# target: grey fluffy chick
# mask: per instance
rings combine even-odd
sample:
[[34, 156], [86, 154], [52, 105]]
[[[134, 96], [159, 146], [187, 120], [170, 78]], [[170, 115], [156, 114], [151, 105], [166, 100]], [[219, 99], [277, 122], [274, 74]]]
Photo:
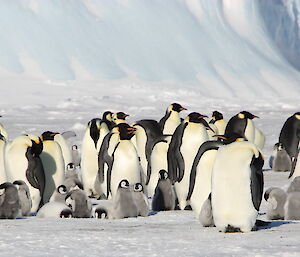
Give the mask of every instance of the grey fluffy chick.
[[21, 207], [19, 199], [18, 190], [15, 185], [9, 182], [7, 182], [0, 185], [0, 189], [4, 189], [4, 192], [1, 197], [2, 198], [2, 202], [0, 208], [0, 218], [3, 219], [14, 219], [20, 216], [21, 216]]
[[286, 201], [287, 195], [285, 191], [280, 188], [276, 187], [272, 187], [265, 191], [264, 198], [269, 204], [269, 206], [266, 213], [268, 219], [273, 220], [284, 219], [284, 206]]

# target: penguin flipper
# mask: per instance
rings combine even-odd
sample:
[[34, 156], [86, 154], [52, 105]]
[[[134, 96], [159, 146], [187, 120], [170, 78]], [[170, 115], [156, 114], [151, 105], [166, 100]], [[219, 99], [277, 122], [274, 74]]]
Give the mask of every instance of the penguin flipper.
[[164, 127], [167, 119], [168, 119], [171, 114], [170, 111], [168, 114], [167, 110], [164, 116], [164, 118], [163, 116], [159, 122], [159, 125], [162, 132], [163, 132]]
[[76, 133], [73, 131], [66, 131], [62, 133], [61, 134], [65, 140], [66, 140], [72, 137], [76, 137]]
[[104, 173], [105, 175], [104, 167], [105, 163], [109, 166], [111, 165], [112, 161], [111, 155], [110, 157], [108, 153], [109, 143], [110, 139], [112, 135], [112, 133], [108, 133], [104, 138], [101, 146], [99, 151], [98, 158], [98, 170], [99, 182], [102, 183], [104, 182]]
[[263, 158], [261, 153], [260, 153], [258, 158], [253, 157], [252, 161], [250, 165], [251, 171], [251, 184], [250, 182], [252, 201], [254, 206], [257, 211], [258, 211], [260, 206], [263, 194], [264, 181], [262, 169], [264, 162]]
[[199, 163], [201, 158], [206, 151], [213, 150], [218, 150], [221, 145], [222, 147], [223, 143], [219, 141], [207, 141], [203, 143], [199, 148], [193, 163], [190, 175], [189, 189], [188, 193], [187, 198], [186, 200], [190, 200], [192, 194], [194, 189], [196, 176], [197, 167]]
[[299, 153], [299, 150], [297, 150], [297, 152], [296, 156], [292, 161], [292, 165], [290, 173], [288, 178], [291, 178], [293, 175], [294, 174], [297, 162]]

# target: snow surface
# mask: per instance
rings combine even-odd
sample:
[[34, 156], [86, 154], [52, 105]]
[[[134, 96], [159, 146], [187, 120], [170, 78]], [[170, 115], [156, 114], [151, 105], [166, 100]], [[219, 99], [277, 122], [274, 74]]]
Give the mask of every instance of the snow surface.
[[[265, 159], [265, 168], [284, 121], [299, 109], [300, 75], [297, 69], [299, 50], [298, 13], [300, 1], [296, 0], [135, 0], [62, 0], [11, 0], [0, 2], [0, 116], [0, 121], [8, 131], [11, 139], [23, 133], [33, 133], [38, 135], [47, 130], [58, 131], [74, 130], [78, 135], [72, 141], [80, 146], [86, 124], [91, 118], [100, 117], [105, 110], [124, 112], [130, 114], [129, 121], [147, 118], [160, 119], [169, 103], [178, 102], [188, 109], [182, 116], [194, 111], [209, 115], [215, 110], [223, 112], [226, 120], [240, 111], [247, 110], [260, 117], [253, 122], [266, 134]], [[73, 219], [64, 220], [39, 219], [35, 217], [15, 220], [0, 220], [0, 251], [3, 256], [76, 256], [83, 255], [100, 256], [299, 256], [300, 249], [299, 242], [300, 224], [296, 221], [274, 221], [270, 227], [254, 232], [239, 234], [220, 234], [216, 228], [203, 228], [190, 211], [185, 211], [161, 212], [146, 218], [135, 218], [119, 220]], [[272, 186], [288, 187], [288, 174], [265, 171], [265, 188]], [[259, 217], [265, 220], [266, 203], [263, 199]]]

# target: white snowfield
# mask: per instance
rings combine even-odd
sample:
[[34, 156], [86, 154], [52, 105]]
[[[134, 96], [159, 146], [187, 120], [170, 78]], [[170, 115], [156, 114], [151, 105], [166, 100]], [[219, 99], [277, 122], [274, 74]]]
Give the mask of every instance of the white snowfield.
[[[113, 112], [123, 111], [129, 114], [128, 121], [134, 121], [145, 118], [159, 120], [164, 114], [167, 106], [176, 101], [189, 110], [181, 113], [182, 118], [194, 110], [209, 116], [215, 110], [222, 112], [226, 120], [241, 111], [246, 110], [260, 117], [254, 120], [255, 125], [266, 134], [266, 144], [263, 150], [265, 157], [265, 169], [268, 169], [268, 160], [285, 119], [299, 110], [300, 82], [299, 64], [300, 60], [299, 16], [300, 0], [111, 0], [107, 1], [77, 0], [12, 0], [0, 2], [0, 116], [0, 122], [6, 127], [10, 140], [23, 133], [40, 134], [47, 130], [62, 132], [72, 130], [78, 135], [71, 141], [80, 147], [86, 124], [92, 118], [101, 117], [103, 112], [109, 110]], [[216, 228], [203, 228], [192, 212], [186, 211], [160, 212], [145, 218], [132, 218], [120, 220], [78, 219], [39, 219], [35, 217], [13, 220], [0, 220], [0, 252], [2, 256], [254, 256], [299, 256], [300, 250], [299, 238], [300, 221], [272, 221], [270, 226], [254, 232], [229, 234], [220, 233]], [[265, 189], [275, 185], [285, 189], [289, 186], [288, 174], [265, 171]], [[259, 218], [265, 220], [267, 204], [263, 198]]]

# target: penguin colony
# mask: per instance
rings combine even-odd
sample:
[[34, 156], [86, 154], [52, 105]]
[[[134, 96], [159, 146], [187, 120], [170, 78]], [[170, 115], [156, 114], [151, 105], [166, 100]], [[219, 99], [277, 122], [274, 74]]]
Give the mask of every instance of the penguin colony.
[[147, 217], [150, 211], [192, 210], [203, 226], [216, 226], [220, 232], [249, 232], [269, 223], [257, 220], [259, 210], [263, 195], [269, 206], [267, 219], [300, 219], [300, 176], [299, 149], [300, 113], [296, 113], [286, 120], [279, 135], [279, 142], [274, 145], [273, 153], [269, 161], [270, 166], [274, 171], [289, 172], [291, 183], [286, 193], [282, 188], [271, 187], [264, 194], [263, 190], [264, 182], [262, 169], [264, 164], [263, 150], [265, 139], [263, 133], [255, 125], [254, 120], [258, 116], [243, 110], [225, 122], [222, 112], [214, 111], [211, 117], [193, 111], [181, 119], [180, 112], [188, 110], [177, 103], [169, 105], [164, 116], [159, 121], [146, 119], [130, 123], [125, 119], [130, 115], [123, 112], [113, 113], [109, 111], [104, 112], [102, 118], [95, 118], [89, 121], [81, 145], [81, 155], [77, 145], [71, 145], [69, 139], [77, 135], [70, 131], [61, 133], [46, 131], [39, 136], [28, 134], [9, 140], [7, 131], [0, 123], [0, 219], [12, 219], [36, 213], [39, 218], [85, 218], [118, 219], [141, 216]]

